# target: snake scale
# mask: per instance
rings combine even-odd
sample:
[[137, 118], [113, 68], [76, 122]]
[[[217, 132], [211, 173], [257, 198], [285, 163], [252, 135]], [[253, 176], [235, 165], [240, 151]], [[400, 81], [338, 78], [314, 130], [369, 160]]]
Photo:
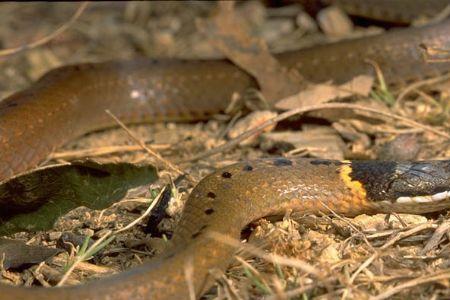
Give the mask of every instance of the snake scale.
[[[366, 213], [389, 212], [421, 213], [441, 210], [450, 207], [450, 161], [396, 162], [366, 161], [353, 162], [310, 159], [269, 158], [235, 164], [216, 171], [202, 180], [191, 193], [173, 237], [174, 246], [158, 259], [117, 275], [78, 286], [55, 288], [29, 288], [0, 285], [0, 299], [185, 299], [189, 289], [185, 275], [185, 267], [188, 263], [194, 268], [190, 287], [198, 297], [208, 290], [214, 282], [209, 272], [213, 268], [225, 270], [236, 249], [211, 237], [212, 232], [221, 233], [237, 239], [243, 227], [254, 220], [265, 216], [283, 214], [287, 209], [308, 213], [327, 212], [321, 202], [336, 212], [350, 216]], [[225, 60], [195, 61], [142, 60], [122, 62], [89, 63], [62, 67], [49, 72], [26, 90], [20, 91], [0, 102], [0, 181], [37, 165], [52, 151], [72, 139], [92, 130], [112, 126], [104, 112], [107, 108], [126, 122], [155, 122], [173, 120], [203, 120], [214, 114], [224, 110], [233, 92], [242, 92], [250, 87], [256, 87], [256, 81], [242, 70]], [[280, 54], [276, 57], [285, 67], [297, 69], [307, 79], [313, 82], [333, 79], [337, 82], [343, 82], [360, 74], [372, 74], [372, 68], [364, 60], [370, 59], [379, 65], [389, 83], [413, 80], [444, 73], [450, 71], [450, 63], [430, 64], [425, 62], [418, 46], [423, 43], [440, 48], [450, 48], [450, 21], [445, 20], [440, 23], [423, 27], [394, 30], [378, 35]], [[374, 1], [341, 0], [342, 6], [365, 15], [370, 8], [382, 14], [387, 7], [390, 15], [403, 20], [429, 9], [435, 12], [444, 8], [450, 1], [428, 0], [425, 9], [418, 0]]]

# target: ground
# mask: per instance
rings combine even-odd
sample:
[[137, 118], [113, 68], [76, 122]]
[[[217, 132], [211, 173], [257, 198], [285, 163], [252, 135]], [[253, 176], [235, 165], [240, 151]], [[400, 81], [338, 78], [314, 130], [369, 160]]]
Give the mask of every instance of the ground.
[[[265, 255], [256, 256], [240, 251], [227, 272], [219, 275], [218, 285], [205, 295], [206, 299], [239, 299], [338, 298], [365, 299], [378, 294], [377, 299], [383, 299], [395, 294], [396, 298], [437, 299], [449, 297], [448, 215], [443, 213], [425, 216], [407, 215], [380, 215], [349, 218], [338, 216], [287, 215], [281, 220], [271, 222], [263, 218], [252, 225], [248, 241], [266, 252], [293, 258], [283, 268]], [[212, 58], [221, 56], [195, 28], [195, 18], [207, 16], [215, 4], [210, 2], [118, 3], [92, 3], [68, 30], [52, 39], [46, 45], [0, 58], [0, 94], [2, 98], [29, 85], [47, 70], [69, 63], [140, 57]], [[268, 136], [208, 158], [178, 165], [197, 182], [217, 168], [242, 160], [277, 155], [310, 155], [325, 158], [376, 158], [399, 143], [399, 149], [408, 148], [407, 158], [428, 159], [448, 157], [447, 140], [422, 128], [399, 126], [395, 120], [352, 115], [342, 120], [321, 119], [316, 116], [283, 122], [276, 131], [298, 130], [302, 138], [300, 144], [291, 143], [288, 138]], [[99, 239], [106, 231], [122, 228], [140, 216], [147, 208], [151, 189], [158, 189], [168, 182], [169, 176], [161, 176], [161, 180], [151, 185], [133, 190], [125, 200], [101, 212], [80, 207], [60, 219], [52, 231], [14, 234], [14, 238], [53, 247], [63, 232], [69, 231]], [[192, 124], [169, 123], [131, 126], [132, 132], [142, 140], [148, 142], [168, 161], [175, 161], [225, 143], [230, 120], [229, 116], [219, 116], [213, 120]], [[296, 5], [268, 9], [256, 2], [247, 2], [238, 6], [238, 12], [251, 22], [255, 35], [265, 38], [271, 50], [277, 52], [305, 47], [328, 38], [314, 31], [316, 25]], [[0, 48], [10, 48], [26, 44], [51, 33], [73, 15], [81, 3], [9, 3], [0, 5]], [[79, 265], [70, 276], [67, 284], [73, 284], [128, 269], [152, 258], [158, 241], [143, 232], [145, 219], [121, 234], [91, 261]], [[47, 164], [74, 159], [79, 149], [92, 149], [91, 158], [118, 159], [131, 162], [151, 162], [159, 166], [161, 175], [177, 176], [136, 146], [121, 128], [89, 134], [57, 150]], [[362, 101], [439, 129], [448, 128], [448, 87], [442, 86], [429, 93], [421, 90], [406, 96], [403, 102], [392, 105], [370, 97]], [[23, 285], [53, 285], [61, 279], [68, 253], [61, 253], [45, 264], [20, 271], [2, 271], [2, 282]], [[170, 209], [171, 218], [164, 220], [160, 227], [169, 231], [173, 229], [193, 184], [183, 180], [178, 187], [181, 199], [172, 202]], [[305, 272], [297, 265], [304, 260], [321, 271], [319, 278]], [[100, 150], [117, 145], [130, 146], [125, 150], [99, 155]], [[357, 35], [382, 30], [378, 28], [357, 29]], [[396, 137], [405, 133], [410, 135], [390, 143]], [[406, 86], [391, 92], [397, 96]], [[387, 143], [391, 148], [382, 148]]]

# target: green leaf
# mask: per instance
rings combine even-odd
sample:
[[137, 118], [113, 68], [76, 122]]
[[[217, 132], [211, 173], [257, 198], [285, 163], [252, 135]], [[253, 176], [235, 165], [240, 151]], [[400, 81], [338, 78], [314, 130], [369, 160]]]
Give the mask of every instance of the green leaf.
[[269, 295], [272, 294], [272, 293], [269, 287], [267, 287], [265, 283], [261, 281], [258, 277], [254, 276], [252, 272], [247, 268], [244, 267], [244, 272], [245, 274], [262, 293], [265, 294]]
[[30, 231], [45, 230], [51, 228], [58, 217], [79, 206], [84, 206], [94, 209], [103, 209], [123, 198], [126, 194], [128, 189], [150, 183], [157, 179], [156, 169], [151, 165], [136, 165], [128, 163], [100, 163], [90, 160], [76, 161], [68, 164], [42, 168], [34, 171], [25, 173], [3, 182], [0, 185], [0, 235], [6, 235], [21, 231]]
[[87, 248], [88, 248], [90, 240], [90, 237], [88, 236], [86, 236], [85, 240], [84, 240], [82, 245], [79, 251], [79, 253], [85, 253]]

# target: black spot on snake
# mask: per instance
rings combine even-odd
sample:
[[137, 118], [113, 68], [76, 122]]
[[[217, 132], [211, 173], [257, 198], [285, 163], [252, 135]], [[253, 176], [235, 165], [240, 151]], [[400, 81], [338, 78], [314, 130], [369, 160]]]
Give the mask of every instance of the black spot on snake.
[[209, 215], [213, 213], [214, 211], [214, 209], [210, 208], [209, 208], [204, 211], [205, 213], [205, 214]]
[[331, 165], [331, 161], [327, 160], [316, 159], [318, 160], [314, 160], [310, 161], [310, 164], [315, 165], [323, 165], [327, 166]]
[[274, 163], [275, 166], [292, 166], [293, 164], [294, 163], [290, 160], [282, 158], [279, 158], [275, 159], [273, 163]]
[[208, 192], [207, 195], [208, 198], [215, 199], [216, 198], [216, 194], [212, 192]]
[[243, 168], [244, 171], [252, 171], [253, 169], [254, 168], [250, 165], [245, 165]]
[[190, 236], [194, 239], [198, 237], [202, 232], [202, 231], [208, 227], [208, 225], [203, 225], [198, 231], [191, 235], [193, 236]]
[[191, 235], [192, 239], [193, 239], [197, 238], [201, 233], [201, 230], [197, 231], [196, 233], [192, 234], [192, 237]]
[[227, 178], [228, 179], [232, 177], [232, 174], [229, 172], [223, 172], [222, 175], [223, 178]]
[[323, 165], [328, 166], [332, 165], [339, 166], [345, 163], [335, 160], [316, 159], [310, 161], [310, 164], [315, 165]]

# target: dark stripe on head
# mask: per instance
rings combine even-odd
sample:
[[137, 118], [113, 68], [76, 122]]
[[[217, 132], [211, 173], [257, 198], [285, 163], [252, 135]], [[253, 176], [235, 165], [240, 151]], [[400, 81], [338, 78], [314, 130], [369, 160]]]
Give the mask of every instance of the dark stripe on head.
[[379, 161], [355, 161], [351, 163], [352, 171], [350, 174], [351, 179], [360, 182], [366, 190], [368, 199], [375, 201], [389, 200], [393, 201], [402, 196], [412, 197], [433, 195], [450, 189], [450, 161], [420, 162], [403, 163]]

